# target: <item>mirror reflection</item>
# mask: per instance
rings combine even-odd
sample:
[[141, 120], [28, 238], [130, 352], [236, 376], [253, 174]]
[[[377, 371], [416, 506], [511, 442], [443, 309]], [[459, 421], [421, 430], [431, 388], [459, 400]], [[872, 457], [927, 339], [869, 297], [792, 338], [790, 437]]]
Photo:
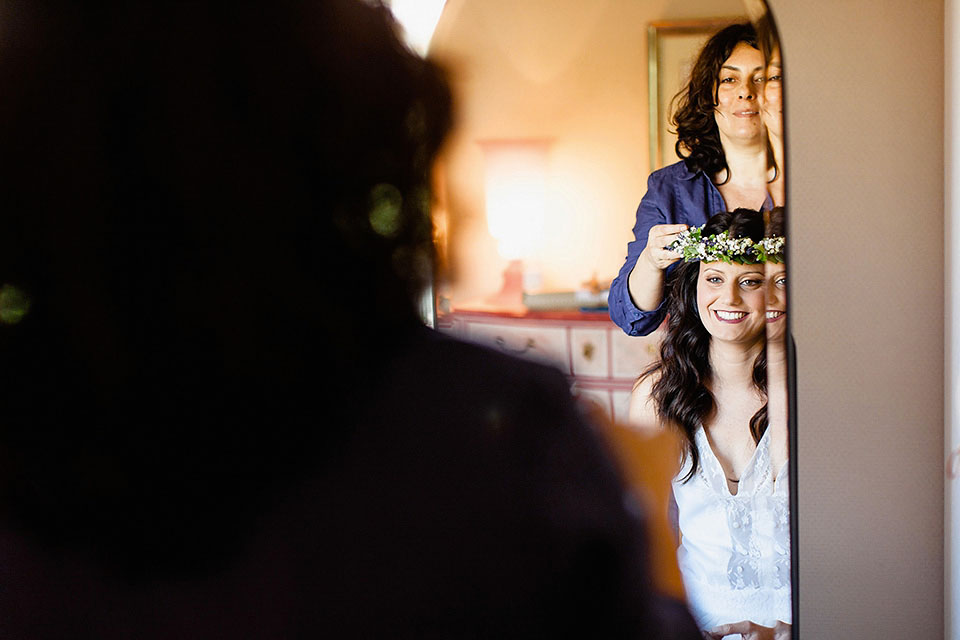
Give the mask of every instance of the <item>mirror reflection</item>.
[[[788, 481], [784, 472], [786, 458], [768, 416], [766, 337], [780, 321], [773, 296], [768, 295], [767, 265], [774, 265], [776, 241], [765, 243], [764, 214], [756, 210], [738, 209], [713, 215], [700, 232], [689, 235], [684, 260], [669, 276], [665, 287], [667, 320], [658, 360], [640, 375], [631, 400], [631, 421], [639, 428], [677, 430], [683, 437], [682, 465], [673, 482], [679, 540], [679, 562], [688, 601], [700, 628], [721, 637], [729, 633], [744, 633], [760, 627], [784, 632], [791, 618]], [[770, 266], [771, 276], [782, 278], [780, 270]]]
[[[447, 2], [430, 53], [450, 68], [461, 119], [437, 171], [440, 196], [436, 212], [443, 271], [437, 285], [440, 329], [514, 354], [551, 363], [566, 372], [580, 401], [616, 424], [629, 424], [636, 434], [671, 432], [681, 437], [672, 486], [675, 542], [685, 597], [703, 632], [717, 637], [747, 633], [789, 638], [792, 632], [790, 535], [785, 216], [786, 184], [782, 88], [783, 66], [774, 22], [762, 2], [719, 3], [687, 8], [684, 16], [652, 3], [552, 3], [548, 9], [526, 4], [521, 11], [496, 2]], [[716, 24], [716, 30], [691, 52], [682, 89], [671, 102], [670, 122], [676, 137], [674, 162], [660, 168], [646, 154], [656, 134], [641, 104], [654, 109], [643, 80], [649, 62], [641, 39], [647, 25], [667, 20]], [[697, 257], [691, 238], [704, 241], [717, 251]], [[532, 159], [501, 171], [506, 157]]]
[[712, 213], [740, 208], [769, 209], [773, 204], [766, 186], [777, 177], [778, 171], [768, 151], [766, 128], [760, 114], [760, 97], [765, 79], [765, 67], [753, 25], [743, 23], [724, 28], [709, 40], [697, 58], [687, 86], [681, 93], [672, 119], [677, 135], [676, 152], [681, 159], [674, 164], [652, 173], [647, 182], [647, 190], [637, 211], [633, 241], [627, 246], [627, 257], [610, 289], [609, 302], [611, 319], [630, 335], [647, 335], [660, 325], [665, 315], [663, 306], [666, 271], [676, 264], [681, 255], [666, 248], [686, 229], [704, 224]]

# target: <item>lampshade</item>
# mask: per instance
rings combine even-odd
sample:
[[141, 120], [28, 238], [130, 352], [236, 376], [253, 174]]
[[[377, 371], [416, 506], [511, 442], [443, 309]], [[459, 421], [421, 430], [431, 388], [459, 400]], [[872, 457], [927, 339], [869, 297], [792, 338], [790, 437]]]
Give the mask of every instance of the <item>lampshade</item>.
[[485, 207], [489, 232], [496, 239], [499, 254], [508, 261], [533, 257], [542, 246], [546, 217], [548, 140], [498, 140], [481, 142], [485, 161]]

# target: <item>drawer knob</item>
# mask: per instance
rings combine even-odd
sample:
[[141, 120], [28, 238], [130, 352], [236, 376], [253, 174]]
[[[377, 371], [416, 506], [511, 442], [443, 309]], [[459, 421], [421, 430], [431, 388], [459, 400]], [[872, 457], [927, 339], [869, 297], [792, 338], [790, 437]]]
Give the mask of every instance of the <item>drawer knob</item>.
[[594, 354], [596, 349], [593, 343], [588, 342], [584, 343], [582, 348], [583, 356], [587, 361], [592, 361]]

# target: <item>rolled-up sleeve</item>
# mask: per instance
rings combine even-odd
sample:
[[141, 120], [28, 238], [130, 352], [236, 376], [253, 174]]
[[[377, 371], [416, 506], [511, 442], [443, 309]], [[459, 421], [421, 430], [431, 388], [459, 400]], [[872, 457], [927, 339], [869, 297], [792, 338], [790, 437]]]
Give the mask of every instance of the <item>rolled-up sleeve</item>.
[[640, 336], [648, 335], [659, 326], [665, 315], [663, 302], [654, 310], [646, 311], [640, 310], [631, 298], [628, 283], [630, 274], [647, 243], [648, 234], [652, 226], [674, 222], [669, 207], [664, 206], [665, 202], [664, 194], [670, 189], [664, 180], [664, 172], [655, 172], [649, 177], [647, 191], [638, 207], [634, 229], [634, 240], [628, 243], [626, 259], [618, 275], [611, 284], [608, 296], [608, 306], [611, 320], [629, 335]]

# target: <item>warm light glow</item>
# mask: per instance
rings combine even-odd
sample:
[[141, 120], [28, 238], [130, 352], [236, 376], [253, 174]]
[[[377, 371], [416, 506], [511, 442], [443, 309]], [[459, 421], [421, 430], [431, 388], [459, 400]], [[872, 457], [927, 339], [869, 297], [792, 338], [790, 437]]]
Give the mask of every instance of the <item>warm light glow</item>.
[[432, 36], [440, 17], [446, 0], [391, 0], [386, 3], [397, 20], [403, 28], [405, 40], [409, 46], [422, 56], [426, 55]]
[[541, 141], [495, 141], [482, 143], [485, 156], [485, 189], [487, 222], [490, 233], [498, 242], [498, 250], [501, 256], [509, 260], [533, 257], [542, 244], [546, 215], [547, 185], [547, 163], [548, 143]]

